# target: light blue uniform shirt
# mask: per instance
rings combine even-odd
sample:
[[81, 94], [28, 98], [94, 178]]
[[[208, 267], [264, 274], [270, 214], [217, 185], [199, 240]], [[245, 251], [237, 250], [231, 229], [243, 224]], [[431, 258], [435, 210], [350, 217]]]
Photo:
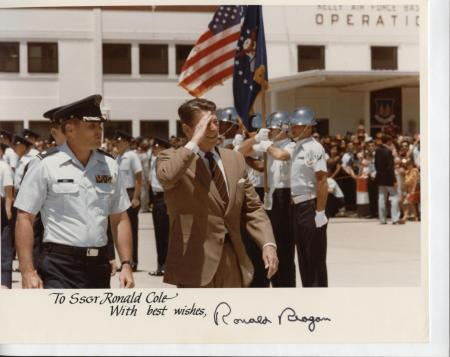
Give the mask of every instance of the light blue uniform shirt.
[[25, 172], [26, 165], [37, 155], [33, 155], [33, 153], [28, 152], [20, 158], [17, 164], [14, 175], [14, 185], [16, 190], [19, 190], [21, 186], [22, 179]]
[[135, 174], [143, 171], [141, 161], [137, 153], [129, 149], [121, 155], [117, 156], [116, 160], [119, 166], [120, 171], [123, 183], [126, 189], [134, 188], [135, 184]]
[[61, 146], [57, 152], [43, 157], [41, 161], [32, 164], [24, 178], [22, 186], [14, 205], [18, 209], [34, 214], [41, 212], [42, 221], [45, 228], [43, 242], [49, 242], [81, 247], [104, 247], [107, 243], [107, 237], [106, 233], [109, 215], [126, 211], [131, 204], [121, 182], [118, 165], [114, 159], [101, 152], [97, 151], [92, 153], [87, 165], [84, 168], [66, 143]]
[[6, 162], [13, 170], [17, 167], [18, 161], [19, 160], [18, 156], [15, 152], [11, 147], [7, 147], [4, 153], [4, 157], [3, 158]]
[[[268, 171], [269, 187], [274, 189], [281, 188], [290, 188], [291, 180], [291, 160], [283, 161], [274, 159], [271, 155], [268, 155]], [[291, 139], [287, 138], [282, 140], [276, 141], [273, 144], [273, 146], [283, 150], [287, 148], [292, 145]]]
[[320, 171], [327, 172], [327, 169], [324, 149], [321, 144], [311, 137], [297, 141], [297, 143], [293, 143], [285, 148], [291, 155], [292, 164], [291, 169], [291, 196], [299, 196], [308, 195], [313, 198], [316, 197], [316, 180], [315, 173]]

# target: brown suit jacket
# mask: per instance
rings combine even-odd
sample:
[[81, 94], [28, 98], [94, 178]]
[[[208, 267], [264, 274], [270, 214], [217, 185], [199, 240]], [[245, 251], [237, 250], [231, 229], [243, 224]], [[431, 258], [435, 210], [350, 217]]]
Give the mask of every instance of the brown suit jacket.
[[190, 286], [204, 286], [211, 282], [217, 270], [221, 258], [225, 235], [228, 232], [238, 260], [244, 286], [248, 286], [252, 279], [254, 270], [251, 262], [246, 253], [240, 233], [240, 223], [245, 224], [247, 230], [260, 247], [269, 242], [275, 243], [270, 221], [257, 194], [248, 179], [244, 157], [240, 153], [227, 149], [218, 149], [225, 171], [229, 194], [229, 205], [225, 206], [206, 166], [202, 159], [190, 150], [183, 147], [177, 149], [168, 149], [159, 154], [157, 162], [157, 176], [165, 191], [165, 199], [170, 222], [170, 234], [164, 281], [171, 284]]

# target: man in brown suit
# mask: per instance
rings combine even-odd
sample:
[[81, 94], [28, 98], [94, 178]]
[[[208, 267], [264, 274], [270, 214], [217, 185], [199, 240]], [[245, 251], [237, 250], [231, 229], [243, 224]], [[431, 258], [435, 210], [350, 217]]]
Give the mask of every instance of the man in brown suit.
[[240, 225], [244, 224], [252, 237], [260, 247], [269, 279], [277, 272], [278, 262], [275, 242], [270, 222], [258, 197], [247, 177], [245, 161], [241, 154], [233, 150], [216, 148], [218, 137], [218, 121], [215, 113], [216, 105], [208, 100], [195, 98], [179, 106], [178, 113], [182, 123], [182, 128], [189, 141], [186, 146], [161, 152], [157, 161], [157, 176], [165, 191], [165, 198], [170, 221], [170, 235], [164, 282], [183, 287], [244, 287], [250, 284], [253, 274], [253, 266], [246, 253], [240, 234]]

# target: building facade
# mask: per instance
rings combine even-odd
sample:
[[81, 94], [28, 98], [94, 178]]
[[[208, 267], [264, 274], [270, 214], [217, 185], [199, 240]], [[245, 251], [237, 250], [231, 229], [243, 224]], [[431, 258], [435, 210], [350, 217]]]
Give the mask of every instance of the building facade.
[[[148, 7], [0, 9], [0, 126], [16, 132], [28, 127], [44, 135], [48, 131], [46, 122], [41, 116], [47, 109], [96, 93], [103, 94], [102, 110], [111, 120], [104, 131], [108, 137], [118, 128], [128, 131], [133, 135], [166, 137], [179, 134], [177, 107], [191, 96], [177, 85], [178, 73], [193, 44], [206, 29], [215, 9], [211, 6]], [[268, 66], [270, 90], [267, 94], [267, 111], [282, 110], [291, 111], [302, 104], [312, 107], [320, 120], [320, 132], [332, 134], [350, 132], [360, 123], [373, 132], [392, 122], [404, 133], [412, 134], [419, 131], [419, 71], [420, 63], [419, 30], [420, 21], [418, 5], [358, 6], [263, 6], [268, 56]], [[206, 97], [216, 102], [219, 107], [232, 106], [232, 79], [206, 93]]]

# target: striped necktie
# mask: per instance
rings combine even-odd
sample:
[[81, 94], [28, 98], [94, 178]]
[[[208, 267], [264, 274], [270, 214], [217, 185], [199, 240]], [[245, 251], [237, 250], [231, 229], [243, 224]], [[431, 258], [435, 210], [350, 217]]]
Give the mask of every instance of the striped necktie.
[[226, 187], [225, 179], [216, 161], [213, 156], [213, 152], [207, 152], [206, 154], [205, 152], [205, 157], [208, 161], [210, 170], [212, 174], [213, 181], [225, 205], [225, 207], [228, 205], [229, 199]]

